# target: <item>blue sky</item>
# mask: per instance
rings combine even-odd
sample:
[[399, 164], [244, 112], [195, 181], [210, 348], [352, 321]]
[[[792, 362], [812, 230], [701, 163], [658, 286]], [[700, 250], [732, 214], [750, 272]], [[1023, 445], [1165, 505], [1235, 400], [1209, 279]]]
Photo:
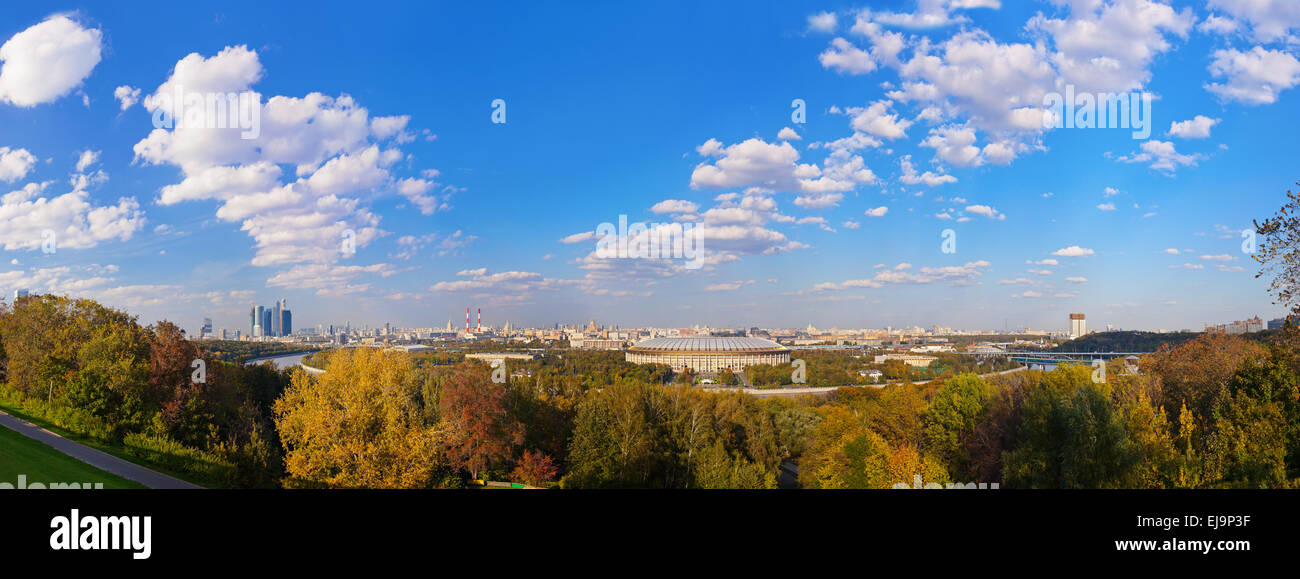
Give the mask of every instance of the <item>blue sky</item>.
[[[900, 0], [862, 3], [657, 3], [647, 6], [554, 3], [313, 5], [309, 10], [268, 3], [13, 6], [0, 26], [0, 219], [0, 286], [87, 296], [195, 330], [206, 315], [219, 327], [246, 328], [248, 305], [287, 298], [299, 326], [323, 323], [442, 325], [468, 307], [483, 307], [485, 324], [542, 325], [588, 319], [624, 325], [873, 327], [940, 324], [960, 328], [1064, 328], [1068, 311], [1086, 312], [1093, 328], [1174, 329], [1280, 313], [1241, 246], [1240, 230], [1274, 212], [1295, 180], [1295, 85], [1300, 83], [1300, 9], [1286, 2]], [[149, 97], [175, 84], [216, 92], [257, 91], [263, 103], [260, 138], [242, 142], [236, 129], [155, 129]], [[1046, 129], [1023, 120], [1068, 85], [1079, 91], [1152, 94], [1150, 138], [1136, 140], [1127, 129]], [[620, 217], [651, 223], [687, 222], [705, 230], [706, 267], [687, 270], [680, 260], [605, 260], [595, 256], [595, 227]], [[340, 231], [356, 232], [356, 253], [339, 252]], [[493, 99], [506, 101], [506, 123], [492, 123]], [[806, 102], [806, 123], [792, 122], [792, 100]], [[957, 234], [954, 254], [940, 249], [946, 228]], [[56, 252], [41, 251], [46, 229], [57, 234]]]

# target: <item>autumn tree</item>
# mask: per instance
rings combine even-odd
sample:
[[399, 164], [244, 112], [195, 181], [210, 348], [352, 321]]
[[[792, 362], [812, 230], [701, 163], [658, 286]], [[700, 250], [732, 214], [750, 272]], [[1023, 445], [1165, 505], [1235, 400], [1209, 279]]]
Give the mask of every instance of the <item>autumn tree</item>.
[[274, 406], [276, 421], [285, 451], [285, 462], [290, 484], [312, 486], [386, 488], [421, 488], [429, 486], [439, 461], [445, 437], [436, 424], [426, 423], [422, 409], [421, 385], [426, 377], [414, 367], [409, 356], [404, 353], [362, 348], [341, 350], [330, 357], [326, 373], [316, 377], [296, 370], [291, 384]]
[[557, 474], [557, 469], [551, 458], [543, 453], [526, 450], [521, 457], [511, 475], [512, 480], [535, 486], [541, 486], [554, 480]]
[[452, 464], [467, 471], [474, 478], [495, 465], [502, 464], [513, 456], [514, 447], [524, 442], [524, 431], [521, 425], [507, 410], [506, 401], [507, 391], [505, 385], [492, 382], [489, 367], [483, 364], [466, 362], [458, 366], [452, 376], [442, 387], [439, 403], [439, 414], [447, 428], [448, 457]]

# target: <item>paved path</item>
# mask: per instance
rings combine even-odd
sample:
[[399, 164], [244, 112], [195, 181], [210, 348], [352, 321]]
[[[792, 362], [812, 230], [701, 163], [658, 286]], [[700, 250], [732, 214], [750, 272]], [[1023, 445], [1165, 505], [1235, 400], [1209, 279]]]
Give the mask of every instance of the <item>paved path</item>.
[[158, 472], [79, 443], [75, 442], [35, 425], [0, 411], [0, 425], [45, 444], [65, 454], [92, 466], [155, 489], [197, 489], [202, 487]]

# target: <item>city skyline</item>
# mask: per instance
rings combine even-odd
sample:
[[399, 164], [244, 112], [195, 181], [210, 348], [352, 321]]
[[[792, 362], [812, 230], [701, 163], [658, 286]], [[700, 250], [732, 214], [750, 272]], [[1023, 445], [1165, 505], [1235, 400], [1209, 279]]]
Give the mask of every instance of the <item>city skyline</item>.
[[[486, 325], [537, 327], [594, 318], [624, 327], [929, 327], [1069, 330], [1067, 314], [1084, 311], [1090, 328], [1191, 329], [1259, 316], [1281, 317], [1244, 246], [1243, 231], [1276, 211], [1297, 179], [1288, 133], [1297, 119], [1294, 14], [1236, 1], [942, 2], [924, 0], [826, 7], [765, 4], [754, 10], [682, 5], [650, 13], [627, 5], [596, 12], [574, 6], [420, 7], [417, 14], [364, 14], [346, 23], [280, 6], [258, 6], [258, 18], [169, 3], [166, 11], [100, 7], [66, 14], [20, 5], [0, 28], [0, 249], [0, 288], [93, 298], [153, 321], [169, 319], [196, 334], [205, 317], [217, 328], [247, 329], [249, 309], [272, 296], [295, 304], [296, 325], [440, 327], [466, 306], [482, 307]], [[1152, 93], [1147, 139], [1127, 129], [1044, 128], [1024, 121], [1051, 93]], [[260, 135], [245, 140], [238, 129], [159, 128], [155, 119], [177, 87], [220, 93], [258, 92]], [[600, 227], [628, 221], [700, 227], [702, 268], [678, 259], [607, 258], [597, 255]], [[57, 60], [32, 48], [48, 37], [63, 39]], [[359, 35], [365, 42], [332, 42], [337, 35]]]

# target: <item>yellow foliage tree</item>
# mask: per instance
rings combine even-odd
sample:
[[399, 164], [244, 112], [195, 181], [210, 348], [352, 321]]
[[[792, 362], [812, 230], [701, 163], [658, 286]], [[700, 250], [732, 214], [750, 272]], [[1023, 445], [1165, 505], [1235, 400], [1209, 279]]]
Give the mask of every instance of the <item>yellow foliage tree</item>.
[[359, 348], [342, 350], [331, 356], [325, 374], [314, 378], [301, 371], [295, 372], [291, 385], [274, 405], [275, 416], [286, 453], [285, 462], [291, 485], [312, 486], [382, 488], [420, 488], [429, 486], [441, 456], [444, 438], [437, 425], [428, 423], [421, 394], [426, 376], [415, 368], [409, 355], [399, 352]]

